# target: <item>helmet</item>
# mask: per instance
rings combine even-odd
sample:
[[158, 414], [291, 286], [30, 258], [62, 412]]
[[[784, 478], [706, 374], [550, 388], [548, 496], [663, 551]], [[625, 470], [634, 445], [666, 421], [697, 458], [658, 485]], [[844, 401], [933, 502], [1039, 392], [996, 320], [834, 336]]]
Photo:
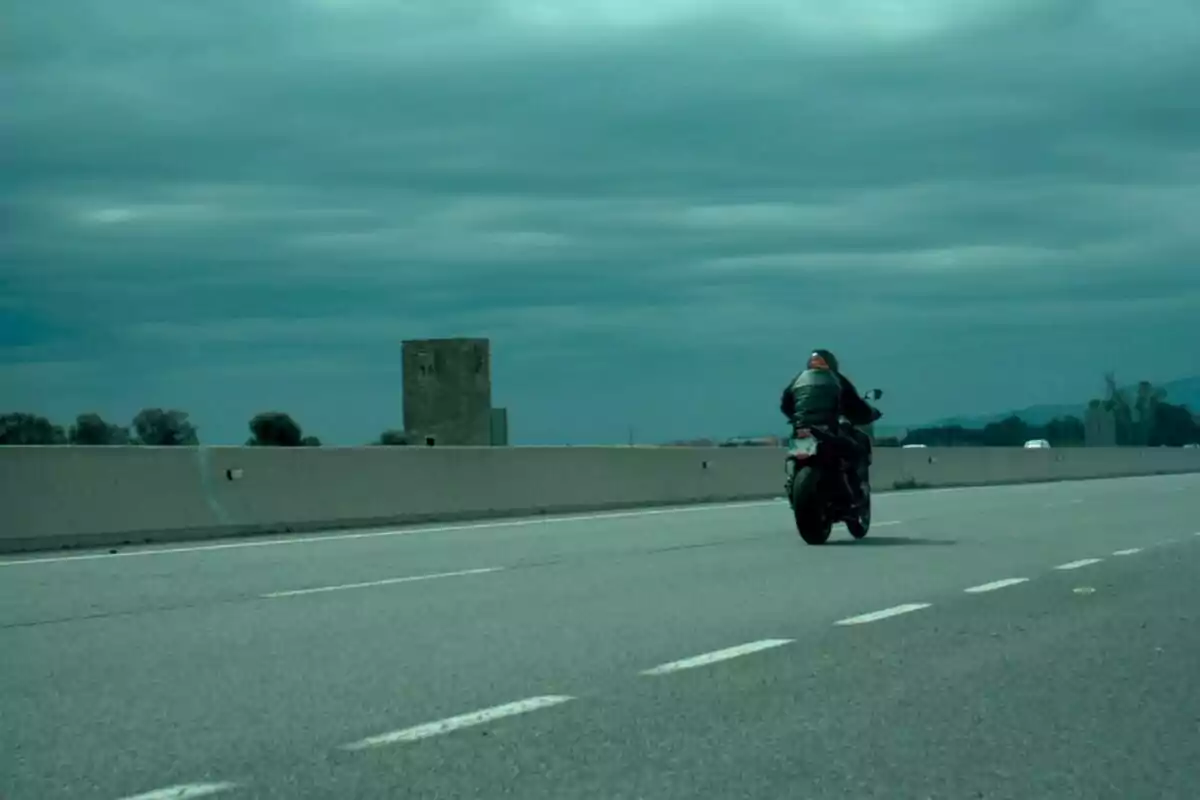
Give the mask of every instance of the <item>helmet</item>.
[[815, 349], [810, 355], [807, 365], [807, 369], [827, 369], [835, 372], [839, 371], [838, 361], [835, 355], [830, 351], [826, 349]]

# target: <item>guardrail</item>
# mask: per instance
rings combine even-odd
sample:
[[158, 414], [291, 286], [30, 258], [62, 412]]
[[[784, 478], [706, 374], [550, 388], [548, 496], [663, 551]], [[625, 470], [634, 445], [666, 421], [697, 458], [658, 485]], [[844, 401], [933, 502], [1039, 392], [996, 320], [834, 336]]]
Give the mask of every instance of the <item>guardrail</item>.
[[[501, 448], [302, 448], [0, 447], [0, 552], [11, 552], [349, 528], [769, 498], [782, 495], [783, 451], [776, 448], [507, 447]], [[1173, 473], [1200, 472], [1200, 450], [1113, 448], [1029, 450], [1013, 448], [877, 449], [872, 473], [875, 490], [1049, 481]]]

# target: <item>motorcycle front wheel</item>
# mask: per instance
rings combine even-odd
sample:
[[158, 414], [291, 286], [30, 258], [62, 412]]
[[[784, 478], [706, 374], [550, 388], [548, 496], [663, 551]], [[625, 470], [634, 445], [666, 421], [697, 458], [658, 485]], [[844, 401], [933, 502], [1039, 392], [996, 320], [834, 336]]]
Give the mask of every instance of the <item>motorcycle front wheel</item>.
[[797, 531], [804, 542], [810, 545], [820, 545], [826, 543], [832, 531], [832, 523], [824, 512], [819, 492], [820, 474], [814, 468], [806, 466], [797, 470], [791, 484], [791, 504]]
[[863, 539], [869, 531], [871, 523], [871, 492], [869, 482], [864, 482], [862, 489], [863, 497], [856, 514], [846, 520], [846, 528], [855, 539]]

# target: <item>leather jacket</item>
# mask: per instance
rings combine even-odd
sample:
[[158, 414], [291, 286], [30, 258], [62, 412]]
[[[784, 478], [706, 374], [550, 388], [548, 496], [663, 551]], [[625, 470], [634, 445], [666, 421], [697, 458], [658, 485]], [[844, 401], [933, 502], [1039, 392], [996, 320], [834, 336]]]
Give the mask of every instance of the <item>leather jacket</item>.
[[817, 369], [806, 369], [797, 375], [784, 389], [781, 399], [780, 410], [793, 424], [837, 428], [841, 417], [845, 417], [852, 425], [860, 426], [868, 425], [880, 417], [880, 413], [864, 400], [852, 382], [842, 374], [833, 370]]

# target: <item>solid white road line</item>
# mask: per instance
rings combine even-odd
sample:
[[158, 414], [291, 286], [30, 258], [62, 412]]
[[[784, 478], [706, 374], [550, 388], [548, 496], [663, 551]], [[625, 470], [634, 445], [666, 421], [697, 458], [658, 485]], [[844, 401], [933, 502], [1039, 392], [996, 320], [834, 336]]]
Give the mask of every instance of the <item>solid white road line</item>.
[[430, 533], [459, 532], [602, 521], [664, 515], [744, 509], [783, 504], [783, 499], [772, 500], [703, 504], [698, 505], [583, 514], [486, 521], [471, 523], [355, 532], [333, 533], [277, 539], [266, 539], [177, 547], [158, 547], [147, 545], [151, 549], [111, 553], [90, 553], [75, 555], [17, 559], [0, 562], [0, 567], [8, 567], [65, 562], [196, 553], [266, 547], [312, 544]]
[[[699, 505], [573, 515], [487, 521], [465, 524], [325, 534], [278, 539], [274, 538], [176, 547], [144, 545], [147, 549], [124, 552], [85, 553], [76, 555], [20, 558], [0, 562], [0, 568], [71, 562], [199, 553], [268, 547], [312, 544], [388, 537], [524, 527], [628, 519], [650, 516], [747, 509], [783, 504], [784, 499], [775, 500], [704, 504]], [[875, 527], [902, 524], [902, 520], [873, 523]], [[932, 493], [940, 490], [928, 490]]]
[[275, 598], [290, 597], [346, 590], [399, 584], [497, 572], [506, 569], [502, 567], [489, 567], [451, 572], [394, 578], [366, 582], [318, 587], [303, 589], [274, 592], [260, 595], [264, 598]]
[[1066, 563], [1055, 567], [1056, 570], [1072, 570], [1102, 562], [1102, 559], [1096, 558], [1088, 558]]
[[981, 593], [988, 592], [1020, 584], [1030, 580], [1026, 578], [1010, 578], [995, 581], [965, 589], [964, 591], [968, 593]]
[[851, 625], [868, 623], [927, 608], [932, 605], [928, 603], [909, 603], [841, 620], [834, 624], [839, 625]]
[[530, 698], [523, 700], [376, 736], [371, 737], [343, 746], [342, 749], [354, 751], [395, 744], [412, 742], [504, 718], [558, 705], [574, 699], [574, 697], [553, 695]]
[[1132, 555], [1137, 553], [1142, 552], [1142, 548], [1131, 548], [1115, 551], [1111, 554], [1114, 556], [1125, 556]]
[[125, 798], [122, 800], [187, 800], [209, 796], [221, 792], [236, 788], [236, 784], [225, 782], [220, 783], [177, 785]]
[[686, 669], [703, 666], [772, 648], [788, 644], [794, 641], [789, 639], [766, 639], [707, 653], [677, 661], [666, 663], [644, 671], [640, 674], [651, 676], [663, 675]]

